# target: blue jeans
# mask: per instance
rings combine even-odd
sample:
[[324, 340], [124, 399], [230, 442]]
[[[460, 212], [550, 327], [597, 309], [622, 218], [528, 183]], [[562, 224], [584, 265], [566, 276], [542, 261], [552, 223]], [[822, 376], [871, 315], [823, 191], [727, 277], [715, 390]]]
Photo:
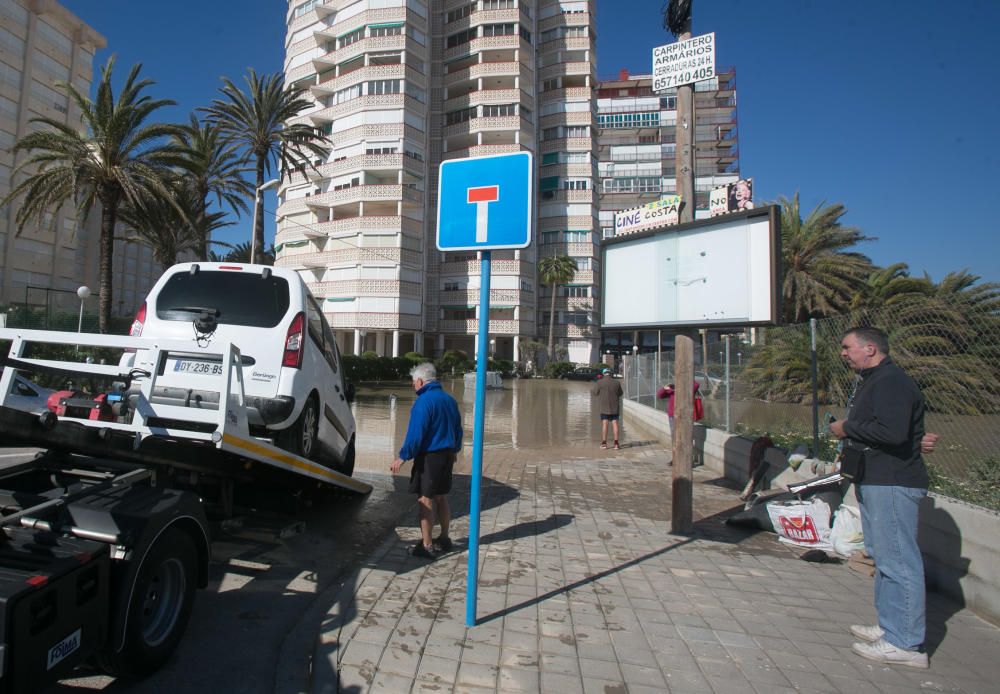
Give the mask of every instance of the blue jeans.
[[870, 557], [874, 558], [876, 567], [874, 597], [879, 623], [889, 643], [899, 648], [914, 650], [922, 646], [925, 636], [925, 591], [923, 559], [917, 541], [919, 503], [927, 493], [926, 489], [862, 484], [858, 489], [865, 548]]

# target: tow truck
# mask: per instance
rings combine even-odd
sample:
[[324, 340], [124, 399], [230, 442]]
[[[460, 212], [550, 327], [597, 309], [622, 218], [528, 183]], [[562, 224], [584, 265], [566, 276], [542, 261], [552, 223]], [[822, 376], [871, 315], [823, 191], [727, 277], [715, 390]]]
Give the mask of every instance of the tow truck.
[[[0, 328], [0, 341], [11, 341], [0, 382], [0, 435], [3, 441], [44, 449], [34, 459], [0, 469], [0, 694], [35, 692], [91, 661], [113, 676], [143, 676], [156, 670], [169, 658], [182, 636], [192, 608], [195, 589], [207, 586], [211, 543], [205, 489], [210, 489], [222, 515], [232, 514], [234, 485], [247, 482], [300, 490], [334, 488], [361, 495], [371, 492], [371, 485], [276, 447], [269, 439], [251, 435], [247, 419], [243, 363], [238, 345], [226, 341], [213, 346], [212, 356], [224, 364], [220, 374], [207, 376], [219, 397], [210, 409], [198, 401], [164, 403], [153, 395], [168, 360], [190, 353], [191, 343], [150, 338]], [[7, 407], [7, 396], [18, 371], [69, 376], [80, 382], [112, 383], [110, 390], [95, 397], [64, 394], [45, 411], [29, 412]], [[89, 362], [82, 356], [100, 348], [136, 352], [127, 373], [117, 365]], [[37, 345], [60, 345], [63, 358], [41, 358]]]

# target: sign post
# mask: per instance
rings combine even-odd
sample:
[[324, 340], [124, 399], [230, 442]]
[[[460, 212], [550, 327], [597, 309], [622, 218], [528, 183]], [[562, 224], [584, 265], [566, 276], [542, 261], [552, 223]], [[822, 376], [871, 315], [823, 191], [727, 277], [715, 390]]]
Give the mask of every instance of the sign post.
[[442, 251], [481, 250], [481, 268], [476, 388], [474, 414], [468, 569], [467, 585], [466, 626], [475, 626], [478, 576], [480, 517], [480, 501], [487, 364], [489, 356], [489, 305], [491, 249], [518, 249], [527, 247], [531, 240], [532, 188], [532, 159], [529, 151], [495, 156], [450, 160], [441, 163], [439, 171], [438, 223], [437, 248]]

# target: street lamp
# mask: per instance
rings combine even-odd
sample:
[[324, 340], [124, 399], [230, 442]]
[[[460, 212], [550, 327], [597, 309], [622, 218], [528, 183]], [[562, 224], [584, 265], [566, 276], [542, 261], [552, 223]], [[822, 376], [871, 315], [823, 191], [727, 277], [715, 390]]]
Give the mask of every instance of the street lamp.
[[253, 263], [255, 258], [256, 243], [258, 224], [258, 211], [261, 203], [262, 191], [276, 186], [281, 181], [278, 179], [271, 179], [256, 188], [252, 229], [252, 235], [250, 251], [250, 263]]
[[77, 291], [77, 294], [80, 300], [80, 307], [78, 323], [78, 333], [82, 332], [82, 320], [84, 305], [84, 300], [90, 297], [92, 292], [90, 288], [84, 285], [79, 287]]

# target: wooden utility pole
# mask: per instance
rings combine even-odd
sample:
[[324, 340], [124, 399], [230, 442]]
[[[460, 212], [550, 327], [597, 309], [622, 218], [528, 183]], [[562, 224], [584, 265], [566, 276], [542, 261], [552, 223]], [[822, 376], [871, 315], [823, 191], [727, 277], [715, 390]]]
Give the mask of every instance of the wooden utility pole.
[[[676, 126], [675, 175], [677, 194], [681, 196], [682, 204], [679, 215], [679, 223], [692, 222], [695, 216], [695, 140], [694, 85], [690, 83], [677, 87], [677, 117]], [[677, 35], [678, 41], [690, 40], [691, 36], [691, 19], [689, 13], [683, 31]]]
[[672, 510], [671, 531], [675, 533], [689, 533], [693, 528], [692, 446], [693, 438], [693, 385], [694, 381], [693, 364], [693, 350], [694, 342], [690, 334], [681, 332], [675, 336], [674, 413], [674, 430], [672, 434], [673, 451], [672, 462]]

